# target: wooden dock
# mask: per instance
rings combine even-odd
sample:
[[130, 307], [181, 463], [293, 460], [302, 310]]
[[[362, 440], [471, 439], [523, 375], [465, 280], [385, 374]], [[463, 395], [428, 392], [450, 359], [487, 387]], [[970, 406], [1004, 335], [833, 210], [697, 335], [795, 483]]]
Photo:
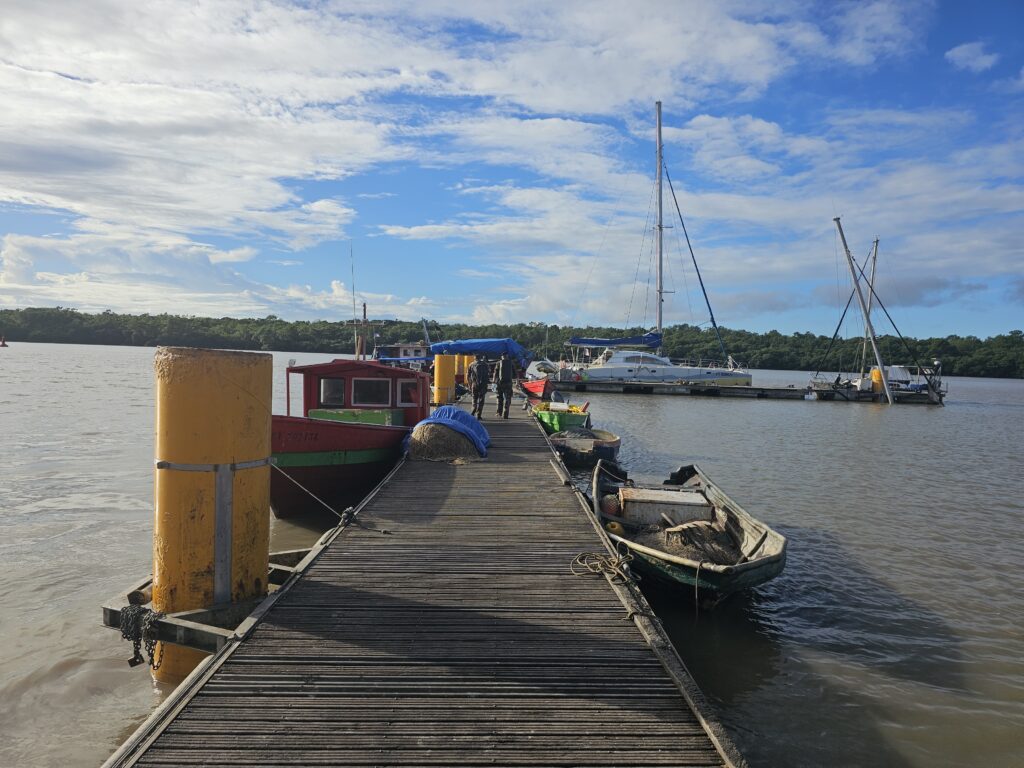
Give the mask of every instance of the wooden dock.
[[740, 766], [744, 761], [706, 711], [701, 696], [641, 595], [615, 576], [572, 574], [572, 561], [583, 552], [606, 553], [606, 539], [552, 463], [553, 454], [535, 421], [517, 408], [509, 420], [494, 420], [489, 406], [484, 423], [494, 440], [488, 460], [463, 464], [412, 462], [401, 464], [361, 506], [355, 522], [332, 532], [305, 560], [298, 571], [220, 651], [192, 674], [108, 761], [107, 765], [361, 766]]

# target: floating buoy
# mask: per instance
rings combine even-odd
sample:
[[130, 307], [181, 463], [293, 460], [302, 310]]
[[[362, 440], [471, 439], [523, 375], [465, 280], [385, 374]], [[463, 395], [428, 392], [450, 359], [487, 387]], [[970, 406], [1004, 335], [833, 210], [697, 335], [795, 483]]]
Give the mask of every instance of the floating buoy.
[[619, 523], [615, 521], [611, 521], [606, 524], [605, 528], [608, 532], [620, 537], [624, 535], [625, 533], [624, 527]]

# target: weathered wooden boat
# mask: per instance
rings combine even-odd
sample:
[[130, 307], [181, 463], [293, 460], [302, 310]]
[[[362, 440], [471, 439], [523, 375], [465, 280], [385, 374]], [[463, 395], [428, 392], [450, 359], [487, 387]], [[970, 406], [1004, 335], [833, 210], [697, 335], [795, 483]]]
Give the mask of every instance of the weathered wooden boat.
[[732, 594], [761, 584], [777, 576], [783, 569], [786, 557], [786, 538], [753, 517], [715, 485], [696, 465], [683, 465], [661, 486], [638, 486], [614, 474], [603, 461], [597, 464], [593, 473], [592, 499], [595, 512], [611, 539], [633, 556], [632, 565], [642, 575], [679, 589], [684, 596], [705, 607], [711, 607]]
[[568, 466], [579, 467], [592, 467], [600, 460], [614, 462], [617, 457], [621, 443], [621, 438], [608, 430], [597, 429], [574, 428], [549, 435], [549, 441]]
[[[337, 360], [327, 363], [288, 367], [287, 375], [288, 414], [272, 416], [272, 453], [277, 469], [271, 473], [271, 507], [278, 519], [325, 509], [324, 504], [338, 512], [359, 501], [380, 482], [398, 460], [403, 439], [417, 423], [429, 415], [429, 376], [423, 373], [360, 360]], [[302, 375], [303, 417], [290, 415], [292, 374]]]
[[590, 415], [586, 411], [587, 403], [583, 407], [557, 402], [542, 402], [534, 406], [532, 410], [533, 415], [539, 420], [543, 428], [548, 435], [576, 427], [582, 427], [589, 428], [591, 424]]

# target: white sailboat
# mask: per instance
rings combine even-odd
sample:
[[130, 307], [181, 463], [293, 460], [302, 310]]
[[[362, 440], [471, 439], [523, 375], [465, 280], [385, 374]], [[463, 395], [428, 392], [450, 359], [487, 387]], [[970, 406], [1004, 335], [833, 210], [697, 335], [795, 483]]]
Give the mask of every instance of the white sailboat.
[[[728, 386], [751, 386], [753, 377], [726, 353], [695, 258], [693, 262], [723, 355], [723, 361], [688, 361], [681, 363], [652, 352], [652, 348], [660, 351], [662, 339], [664, 294], [663, 269], [663, 159], [661, 105], [659, 100], [656, 104], [656, 148], [657, 164], [656, 187], [657, 209], [656, 246], [657, 269], [656, 274], [656, 330], [643, 336], [624, 339], [591, 339], [574, 337], [566, 344], [576, 351], [572, 363], [561, 367], [552, 378], [559, 382], [573, 382], [577, 384], [588, 382], [630, 385], [640, 383], [671, 383]], [[594, 356], [593, 351], [601, 348], [605, 351]]]

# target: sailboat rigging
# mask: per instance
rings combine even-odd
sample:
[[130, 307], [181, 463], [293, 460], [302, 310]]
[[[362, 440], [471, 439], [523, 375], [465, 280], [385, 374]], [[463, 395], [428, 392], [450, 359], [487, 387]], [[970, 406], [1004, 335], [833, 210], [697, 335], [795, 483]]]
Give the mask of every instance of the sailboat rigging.
[[[885, 307], [874, 288], [879, 240], [873, 242], [870, 277], [866, 275], [862, 266], [858, 265], [851, 255], [839, 217], [834, 217], [834, 221], [841, 241], [854, 286], [833, 336], [819, 364], [810, 386], [810, 396], [817, 397], [825, 390], [848, 399], [858, 399], [854, 393], [870, 390], [882, 393], [890, 405], [898, 401], [901, 392], [926, 393], [929, 402], [941, 405], [946, 393], [941, 378], [941, 361], [935, 360], [930, 367], [921, 365]], [[824, 382], [818, 378], [824, 361], [832, 347], [855, 295], [865, 317], [864, 345], [862, 349], [861, 374], [857, 379], [843, 381], [839, 375], [834, 382]], [[915, 364], [917, 382], [906, 365], [884, 365], [871, 319], [872, 303], [877, 303]], [[870, 343], [876, 364], [866, 377], [866, 350]], [[862, 282], [867, 285], [868, 295], [866, 301], [861, 286]]]
[[[692, 248], [674, 189], [664, 163], [662, 137], [662, 105], [659, 100], [656, 104], [656, 196], [657, 200], [656, 247], [656, 329], [645, 336], [615, 339], [571, 338], [566, 344], [573, 349], [573, 364], [560, 369], [554, 377], [557, 381], [572, 382], [577, 391], [588, 382], [630, 385], [638, 383], [686, 383], [725, 386], [752, 385], [751, 375], [740, 367], [726, 352]], [[664, 299], [665, 290], [663, 263], [663, 173], [668, 182], [710, 317], [725, 363], [698, 360], [680, 365], [660, 354], [663, 339]], [[605, 347], [604, 351], [593, 360], [591, 349]], [[649, 349], [656, 349], [659, 354], [653, 354]]]

